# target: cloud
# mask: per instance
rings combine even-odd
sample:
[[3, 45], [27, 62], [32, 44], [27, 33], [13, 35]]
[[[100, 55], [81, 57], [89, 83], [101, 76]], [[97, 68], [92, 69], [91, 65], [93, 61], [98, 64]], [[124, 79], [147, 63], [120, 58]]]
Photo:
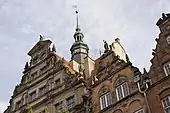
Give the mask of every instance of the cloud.
[[3, 113], [7, 107], [8, 105], [6, 102], [0, 101], [0, 113]]
[[[20, 80], [25, 63], [25, 62], [29, 60], [27, 53], [39, 39], [37, 37], [41, 34], [46, 36], [53, 40], [56, 45], [57, 49], [57, 53], [62, 56], [69, 60], [70, 58], [70, 47], [74, 41], [73, 35], [75, 30], [75, 14], [72, 5], [77, 4], [79, 9], [81, 28], [85, 36], [84, 41], [89, 45], [91, 52], [92, 57], [99, 56], [99, 49], [103, 49], [103, 44], [102, 40], [112, 41], [116, 38], [119, 37], [121, 40], [134, 65], [141, 68], [145, 67], [149, 68], [151, 56], [151, 52], [152, 48], [155, 48], [155, 44], [154, 39], [158, 36], [159, 30], [155, 24], [162, 12], [166, 12], [170, 10], [169, 6], [170, 2], [169, 0], [144, 0], [140, 1], [132, 0], [124, 1], [126, 0], [47, 0], [5, 0], [0, 0], [0, 47], [1, 55], [0, 64], [0, 77], [2, 78], [0, 81], [0, 89], [3, 89], [0, 99], [1, 100], [8, 102], [15, 86]], [[5, 84], [5, 88], [3, 87]]]

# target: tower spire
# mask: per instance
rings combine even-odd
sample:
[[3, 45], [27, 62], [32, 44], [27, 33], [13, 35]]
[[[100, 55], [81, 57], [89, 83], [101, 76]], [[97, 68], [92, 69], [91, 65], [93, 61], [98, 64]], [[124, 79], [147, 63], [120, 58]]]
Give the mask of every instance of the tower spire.
[[74, 35], [75, 42], [73, 44], [70, 49], [72, 57], [70, 58], [80, 64], [83, 64], [84, 62], [84, 58], [88, 56], [89, 49], [87, 43], [86, 45], [83, 41], [84, 36], [82, 32], [81, 31], [80, 27], [79, 18], [77, 7], [76, 5], [72, 6], [75, 8], [76, 20], [76, 27]]
[[75, 41], [76, 42], [83, 42], [83, 38], [84, 36], [82, 32], [81, 32], [79, 20], [79, 16], [78, 12], [79, 14], [78, 10], [77, 5], [72, 6], [75, 8], [76, 18], [76, 29], [74, 30], [76, 30], [74, 35]]

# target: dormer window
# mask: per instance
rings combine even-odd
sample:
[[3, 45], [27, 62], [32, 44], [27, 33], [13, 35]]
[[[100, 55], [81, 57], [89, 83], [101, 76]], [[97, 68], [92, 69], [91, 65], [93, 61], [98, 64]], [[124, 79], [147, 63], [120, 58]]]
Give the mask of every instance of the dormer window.
[[167, 37], [166, 35], [166, 40], [169, 46], [170, 44], [170, 35], [168, 35]]
[[164, 63], [163, 69], [164, 67], [164, 71], [166, 76], [170, 76], [170, 62], [169, 62], [165, 64]]

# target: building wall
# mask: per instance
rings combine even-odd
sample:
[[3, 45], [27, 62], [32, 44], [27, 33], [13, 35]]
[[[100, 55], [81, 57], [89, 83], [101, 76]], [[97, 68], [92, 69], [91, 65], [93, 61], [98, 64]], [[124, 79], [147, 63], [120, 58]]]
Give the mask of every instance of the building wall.
[[167, 18], [161, 17], [162, 23], [158, 25], [159, 24], [157, 24], [160, 30], [160, 33], [158, 38], [156, 38], [156, 47], [154, 51], [153, 52], [153, 57], [151, 60], [152, 65], [151, 66], [148, 75], [149, 73], [150, 81], [151, 81], [150, 84], [151, 84], [149, 89], [147, 93], [149, 104], [152, 113], [164, 113], [163, 105], [162, 103], [162, 99], [168, 96], [170, 96], [170, 76], [168, 76], [166, 75], [165, 66], [164, 68], [165, 64], [166, 64], [170, 63], [170, 46], [168, 43], [167, 37], [170, 35], [170, 27], [167, 26], [170, 26], [170, 17], [165, 17]]
[[[97, 64], [102, 66], [95, 66], [98, 67], [104, 67], [102, 71], [94, 71], [97, 73], [93, 74], [99, 79], [93, 84], [93, 89], [92, 97], [93, 107], [94, 113], [133, 113], [133, 112], [142, 108], [143, 109], [146, 111], [147, 110], [145, 101], [143, 95], [138, 92], [137, 85], [133, 82], [134, 70], [132, 65], [125, 62], [119, 59], [120, 58], [116, 59], [117, 58], [113, 52], [109, 53], [104, 53], [106, 54], [102, 56], [105, 57], [97, 60], [101, 60], [101, 62], [103, 63]], [[105, 92], [111, 92], [113, 104], [103, 109], [100, 108], [100, 97], [102, 96], [101, 92], [106, 89], [107, 91]], [[129, 95], [120, 100], [117, 100], [116, 87], [120, 86], [123, 82], [124, 83], [127, 82], [129, 91]], [[109, 70], [109, 72], [106, 71]]]

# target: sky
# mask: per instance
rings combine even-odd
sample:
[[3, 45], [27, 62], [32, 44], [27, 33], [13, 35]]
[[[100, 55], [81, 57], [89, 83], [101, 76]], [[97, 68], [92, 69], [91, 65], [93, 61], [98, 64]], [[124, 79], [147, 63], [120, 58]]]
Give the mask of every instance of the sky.
[[150, 65], [151, 54], [156, 45], [155, 38], [157, 38], [159, 34], [159, 28], [155, 24], [160, 17], [163, 12], [168, 13], [170, 10], [170, 0], [0, 0], [0, 92], [0, 113], [2, 113], [7, 106], [13, 92], [15, 85], [19, 84], [22, 74], [24, 67], [26, 61], [29, 61], [28, 51], [39, 41], [39, 36], [40, 34], [44, 36], [48, 39], [51, 39], [56, 46], [58, 54], [68, 60], [70, 60], [70, 53], [69, 49], [74, 41], [73, 35], [75, 31], [75, 14], [74, 10], [73, 5], [77, 5], [79, 10], [80, 24], [82, 31], [84, 34], [84, 40], [88, 45], [90, 49], [90, 56], [95, 59], [95, 58], [99, 57], [99, 50], [103, 50], [103, 39], [109, 42], [113, 42], [115, 38], [119, 38], [123, 44], [125, 49], [128, 54], [133, 65], [138, 67], [142, 70], [144, 67], [148, 70]]

